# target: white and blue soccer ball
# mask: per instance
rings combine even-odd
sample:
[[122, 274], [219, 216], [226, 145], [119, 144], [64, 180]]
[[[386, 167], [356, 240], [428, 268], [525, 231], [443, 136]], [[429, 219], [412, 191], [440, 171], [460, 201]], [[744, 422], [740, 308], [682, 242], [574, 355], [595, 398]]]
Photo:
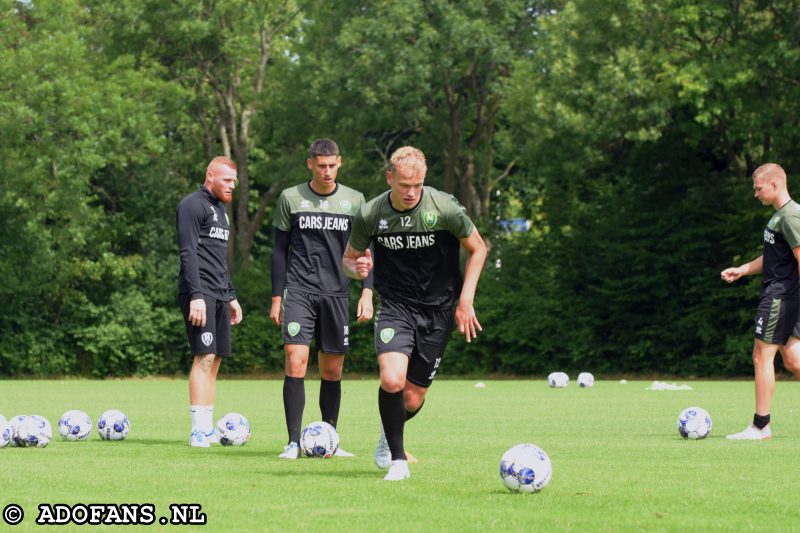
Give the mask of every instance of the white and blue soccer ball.
[[118, 441], [126, 438], [130, 430], [130, 422], [126, 415], [122, 412], [115, 409], [111, 409], [102, 413], [98, 419], [96, 425], [98, 433], [103, 440], [107, 440]]
[[61, 436], [68, 441], [81, 441], [86, 440], [91, 432], [93, 426], [92, 421], [88, 414], [79, 410], [68, 410], [60, 418], [58, 424], [58, 429]]
[[12, 443], [13, 439], [13, 430], [10, 423], [4, 418], [0, 422], [0, 448], [7, 447]]
[[514, 446], [505, 452], [500, 461], [500, 476], [505, 486], [512, 492], [532, 493], [540, 491], [550, 482], [552, 475], [552, 463], [546, 452], [534, 444], [525, 443]]
[[18, 415], [11, 420], [10, 424], [12, 431], [12, 440], [11, 445], [18, 447], [33, 447], [42, 448], [48, 445], [52, 437], [52, 427], [49, 421], [44, 417], [37, 415]]
[[249, 422], [246, 417], [238, 413], [232, 412], [225, 415], [219, 419], [216, 425], [216, 431], [219, 436], [219, 441], [222, 446], [242, 446], [250, 440], [251, 436], [251, 427]]
[[594, 383], [594, 377], [591, 373], [587, 372], [583, 372], [578, 375], [577, 380], [578, 385], [582, 388], [592, 387]]
[[567, 386], [569, 382], [569, 378], [567, 374], [563, 372], [553, 372], [549, 374], [547, 379], [549, 387], [559, 388], [563, 388]]
[[300, 440], [300, 447], [305, 456], [311, 457], [331, 458], [337, 450], [339, 445], [339, 436], [334, 427], [326, 422], [312, 422], [304, 428]]
[[712, 421], [709, 413], [705, 410], [699, 407], [689, 407], [681, 412], [677, 421], [677, 427], [680, 434], [683, 438], [694, 440], [703, 439], [711, 433], [712, 427]]

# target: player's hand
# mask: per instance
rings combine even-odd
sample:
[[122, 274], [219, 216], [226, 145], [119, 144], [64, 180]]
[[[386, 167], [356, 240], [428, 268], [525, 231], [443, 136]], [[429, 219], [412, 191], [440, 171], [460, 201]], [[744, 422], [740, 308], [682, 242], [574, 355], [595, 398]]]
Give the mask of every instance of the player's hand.
[[372, 319], [374, 313], [372, 297], [372, 290], [364, 290], [358, 302], [357, 313], [357, 323], [361, 323], [366, 322]]
[[721, 272], [721, 277], [725, 282], [731, 283], [737, 280], [742, 277], [744, 273], [740, 267], [733, 267], [725, 270]]
[[199, 298], [190, 301], [189, 308], [189, 312], [188, 321], [194, 326], [203, 328], [206, 323], [206, 304], [203, 298]]
[[243, 320], [243, 313], [240, 305], [237, 300], [233, 300], [229, 302], [231, 318], [231, 325], [235, 325], [239, 323]]
[[358, 277], [363, 280], [367, 278], [370, 272], [373, 267], [373, 261], [371, 251], [368, 247], [362, 256], [356, 259], [355, 267], [355, 271]]
[[482, 328], [478, 321], [472, 304], [467, 302], [459, 302], [455, 312], [456, 323], [458, 328], [459, 333], [465, 336], [467, 342], [471, 342], [472, 339], [477, 337], [477, 331], [482, 331]]
[[279, 326], [282, 324], [282, 296], [273, 296], [272, 299], [271, 307], [269, 316], [271, 321], [276, 325]]

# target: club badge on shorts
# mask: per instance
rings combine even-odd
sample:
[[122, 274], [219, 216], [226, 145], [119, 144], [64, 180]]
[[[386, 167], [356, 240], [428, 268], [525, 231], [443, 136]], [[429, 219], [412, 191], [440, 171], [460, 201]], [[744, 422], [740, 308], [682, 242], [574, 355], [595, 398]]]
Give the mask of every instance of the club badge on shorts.
[[206, 347], [210, 346], [212, 344], [213, 340], [213, 334], [210, 332], [203, 332], [201, 336], [201, 340]]
[[295, 322], [290, 322], [287, 326], [287, 331], [289, 335], [293, 337], [297, 335], [300, 331], [301, 327], [299, 323]]
[[393, 328], [384, 328], [380, 333], [380, 338], [384, 344], [388, 344], [393, 338], [395, 334], [395, 332]]

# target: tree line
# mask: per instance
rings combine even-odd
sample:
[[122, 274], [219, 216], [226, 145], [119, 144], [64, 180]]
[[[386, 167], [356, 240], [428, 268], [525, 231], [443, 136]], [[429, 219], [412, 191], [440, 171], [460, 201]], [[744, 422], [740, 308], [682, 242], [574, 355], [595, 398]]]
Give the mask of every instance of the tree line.
[[[752, 198], [751, 171], [766, 160], [782, 163], [796, 188], [800, 75], [800, 8], [790, 1], [504, 0], [198, 1], [0, 0], [0, 270], [4, 311], [0, 316], [0, 376], [86, 375], [95, 377], [185, 373], [190, 361], [175, 297], [178, 263], [174, 224], [177, 201], [201, 183], [205, 166], [214, 155], [227, 155], [238, 164], [240, 184], [229, 213], [233, 231], [229, 259], [246, 320], [234, 329], [234, 358], [225, 365], [227, 372], [280, 372], [284, 362], [278, 329], [268, 321], [273, 207], [281, 189], [307, 179], [306, 149], [315, 137], [333, 137], [343, 150], [339, 180], [371, 197], [387, 189], [383, 174], [390, 152], [406, 143], [422, 148], [429, 160], [428, 184], [456, 195], [490, 243], [490, 254], [478, 290], [476, 309], [484, 330], [476, 343], [451, 342], [442, 370], [446, 374], [542, 374], [553, 370], [710, 376], [750, 374], [751, 323], [760, 280], [756, 277], [725, 287], [718, 272], [759, 255], [761, 230], [771, 214]], [[354, 325], [347, 371], [375, 372], [371, 327]], [[508, 232], [500, 222], [515, 218], [531, 221], [529, 231]]]

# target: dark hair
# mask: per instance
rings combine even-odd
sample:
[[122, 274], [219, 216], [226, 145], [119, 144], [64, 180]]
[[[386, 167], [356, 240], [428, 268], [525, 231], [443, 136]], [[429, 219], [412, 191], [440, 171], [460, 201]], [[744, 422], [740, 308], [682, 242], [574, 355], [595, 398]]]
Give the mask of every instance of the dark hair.
[[322, 138], [314, 141], [311, 145], [309, 152], [309, 158], [313, 159], [319, 156], [339, 156], [339, 149], [337, 144], [333, 140], [326, 138]]

